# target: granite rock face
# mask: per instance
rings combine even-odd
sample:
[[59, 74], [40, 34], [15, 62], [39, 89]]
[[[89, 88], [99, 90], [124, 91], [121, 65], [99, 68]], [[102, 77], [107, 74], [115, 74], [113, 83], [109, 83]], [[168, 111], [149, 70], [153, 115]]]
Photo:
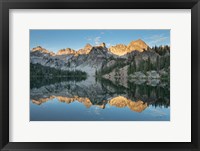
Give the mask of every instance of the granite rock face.
[[113, 53], [114, 54], [121, 56], [126, 55], [124, 54], [131, 53], [133, 51], [137, 51], [142, 52], [146, 50], [147, 50], [148, 46], [149, 47], [145, 42], [140, 39], [138, 39], [138, 40], [130, 42], [127, 46], [123, 44], [118, 44], [114, 46], [111, 46], [109, 49], [109, 51]]

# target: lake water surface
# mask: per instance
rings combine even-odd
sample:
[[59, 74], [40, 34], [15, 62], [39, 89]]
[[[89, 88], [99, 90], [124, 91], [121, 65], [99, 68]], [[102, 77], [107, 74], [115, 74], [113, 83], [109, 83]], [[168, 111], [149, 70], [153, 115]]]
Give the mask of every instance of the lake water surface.
[[170, 121], [170, 95], [169, 82], [162, 82], [157, 80], [147, 81], [129, 81], [124, 84], [116, 81], [114, 82], [109, 80], [103, 79], [98, 79], [94, 77], [90, 77], [86, 79], [81, 79], [67, 78], [63, 79], [57, 78], [51, 79], [37, 78], [31, 79], [30, 102], [30, 121]]

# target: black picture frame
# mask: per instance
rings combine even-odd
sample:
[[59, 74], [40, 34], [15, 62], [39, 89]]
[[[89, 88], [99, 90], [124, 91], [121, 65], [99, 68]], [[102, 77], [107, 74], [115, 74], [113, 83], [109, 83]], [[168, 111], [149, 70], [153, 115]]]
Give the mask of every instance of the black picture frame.
[[[200, 95], [198, 92], [200, 84], [199, 76], [200, 74], [200, 52], [200, 4], [199, 0], [98, 0], [94, 1], [90, 0], [30, 0], [0, 0], [0, 71], [0, 133], [1, 131], [0, 138], [0, 148], [5, 151], [12, 150], [12, 151], [19, 150], [80, 150], [149, 150], [161, 150], [165, 151], [169, 150], [171, 151], [175, 150], [180, 151], [186, 150], [199, 151], [200, 149], [200, 128], [200, 111], [199, 113], [200, 105], [199, 101]], [[191, 89], [192, 97], [191, 120], [192, 118], [191, 127], [191, 135], [192, 137], [191, 142], [147, 142], [133, 143], [123, 142], [119, 143], [115, 142], [89, 142], [85, 143], [81, 142], [59, 142], [49, 143], [45, 142], [41, 143], [37, 142], [32, 143], [30, 142], [9, 142], [9, 73], [9, 9], [86, 9], [91, 9], [158, 9], [191, 9], [191, 37], [192, 63], [191, 70], [192, 68], [191, 77]]]

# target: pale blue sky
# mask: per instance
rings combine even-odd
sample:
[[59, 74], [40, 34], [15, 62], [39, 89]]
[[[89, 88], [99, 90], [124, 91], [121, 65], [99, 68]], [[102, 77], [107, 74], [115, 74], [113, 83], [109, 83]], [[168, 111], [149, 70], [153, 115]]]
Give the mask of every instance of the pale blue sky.
[[170, 30], [30, 30], [30, 49], [37, 46], [41, 46], [51, 51], [56, 52], [61, 49], [66, 48], [71, 48], [77, 50], [84, 47], [87, 43], [89, 43], [94, 46], [104, 42], [106, 43], [107, 47], [118, 44], [123, 44], [127, 45], [128, 44], [133, 40], [141, 39], [145, 41], [150, 47], [157, 45], [157, 46], [162, 45], [170, 45]]

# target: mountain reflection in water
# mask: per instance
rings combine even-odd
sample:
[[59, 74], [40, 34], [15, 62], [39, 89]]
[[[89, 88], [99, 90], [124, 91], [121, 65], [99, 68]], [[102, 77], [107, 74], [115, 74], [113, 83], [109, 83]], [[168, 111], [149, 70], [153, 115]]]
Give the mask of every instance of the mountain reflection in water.
[[36, 78], [31, 80], [30, 111], [30, 120], [33, 121], [169, 121], [170, 119], [170, 99], [169, 82], [153, 82], [153, 84], [149, 81], [143, 81], [142, 83], [138, 81], [127, 82], [125, 86], [119, 84], [119, 82], [113, 82], [109, 80], [101, 79], [95, 79], [95, 77], [91, 77], [84, 80], [55, 79], [51, 80], [52, 79], [43, 80]]
[[[110, 100], [109, 101], [105, 100], [102, 101], [102, 105], [95, 105], [98, 107], [103, 109], [105, 108], [107, 103], [111, 106], [116, 106], [114, 107], [122, 108], [126, 107], [130, 108], [130, 110], [137, 112], [141, 112], [147, 107], [147, 103], [142, 102], [144, 101], [139, 100], [135, 102], [126, 98], [122, 96], [118, 96], [118, 97], [113, 98]], [[32, 102], [38, 105], [42, 105], [41, 104], [53, 99], [57, 99], [59, 102], [63, 102], [69, 104], [75, 101], [77, 101], [83, 104], [86, 108], [90, 108], [93, 105], [89, 98], [83, 98], [76, 96], [74, 98], [70, 98], [61, 96], [51, 96], [48, 98], [42, 98], [38, 100], [36, 100], [32, 99]]]

